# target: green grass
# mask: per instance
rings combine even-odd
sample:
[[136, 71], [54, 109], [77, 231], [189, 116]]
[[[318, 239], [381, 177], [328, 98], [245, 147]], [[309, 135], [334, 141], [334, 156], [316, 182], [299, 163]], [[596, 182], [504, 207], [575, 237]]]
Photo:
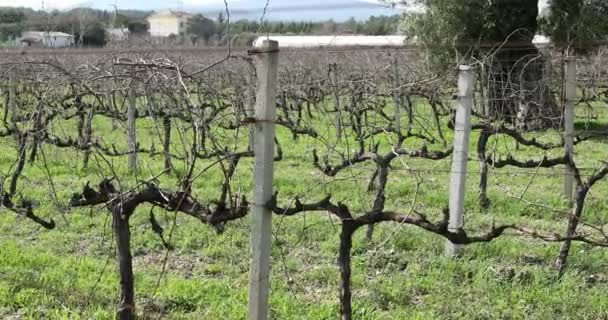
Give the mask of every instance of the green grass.
[[[593, 319], [608, 318], [608, 272], [608, 251], [576, 243], [566, 274], [558, 281], [552, 267], [559, 245], [518, 237], [504, 237], [489, 243], [468, 246], [463, 257], [454, 260], [442, 257], [444, 240], [414, 227], [384, 224], [376, 228], [372, 243], [365, 242], [363, 230], [355, 235], [352, 264], [355, 319]], [[118, 293], [118, 281], [108, 212], [101, 208], [70, 209], [66, 206], [72, 193], [80, 191], [86, 180], [94, 184], [114, 171], [124, 184], [133, 185], [137, 179], [147, 179], [161, 170], [162, 161], [141, 154], [139, 176], [129, 175], [124, 157], [104, 160], [94, 155], [88, 169], [82, 169], [82, 154], [45, 145], [44, 152], [56, 192], [56, 202], [42, 160], [27, 166], [19, 185], [19, 193], [38, 201], [36, 213], [57, 222], [57, 229], [48, 231], [8, 211], [0, 211], [0, 318], [45, 319], [113, 319]], [[242, 319], [246, 318], [249, 257], [249, 231], [247, 218], [229, 224], [223, 234], [215, 234], [212, 229], [184, 215], [156, 211], [158, 219], [168, 232], [176, 221], [170, 241], [176, 248], [167, 256], [166, 271], [162, 271], [165, 252], [160, 241], [151, 231], [147, 221], [149, 206], [141, 206], [131, 220], [138, 313], [146, 319]], [[339, 272], [336, 263], [339, 227], [336, 219], [320, 212], [286, 218], [275, 217], [272, 257], [271, 319], [336, 319], [338, 314]], [[493, 223], [518, 223], [545, 230], [564, 230], [565, 214], [529, 203], [541, 203], [564, 211], [566, 206], [560, 195], [561, 185], [560, 169], [544, 169], [531, 181], [530, 170], [507, 168], [491, 172], [489, 182], [490, 209], [482, 212], [477, 203], [478, 164], [471, 160], [466, 195], [466, 229], [483, 231]], [[317, 141], [303, 136], [294, 141], [285, 129], [279, 127], [278, 136], [285, 153], [285, 160], [276, 163], [275, 185], [284, 204], [297, 195], [304, 201], [316, 200], [329, 192], [335, 201], [343, 201], [355, 212], [367, 211], [374, 196], [365, 189], [374, 165], [362, 163], [332, 179], [322, 176], [311, 164], [311, 150], [316, 147], [322, 157], [327, 149]], [[387, 192], [387, 209], [407, 211], [416, 197], [416, 209], [436, 219], [448, 200], [447, 184], [449, 160], [434, 162], [403, 158], [403, 162], [394, 160]], [[586, 205], [585, 221], [598, 225], [606, 224], [608, 182], [600, 182], [592, 191]], [[202, 175], [194, 184], [194, 194], [203, 202], [217, 197], [222, 179], [219, 168], [213, 168]], [[608, 154], [604, 140], [592, 140], [576, 147], [578, 165], [592, 168]], [[111, 121], [97, 116], [93, 133], [122, 150], [126, 148], [124, 129], [111, 130]], [[251, 196], [252, 159], [243, 159], [233, 182], [234, 190]], [[0, 174], [7, 176], [16, 156], [15, 142], [9, 138], [1, 140]], [[141, 146], [161, 146], [152, 120], [137, 120]], [[494, 137], [490, 145], [502, 154], [516, 147], [511, 141]], [[62, 136], [74, 133], [75, 121], [54, 123], [53, 131]], [[535, 149], [521, 147], [516, 154], [521, 159], [542, 157]], [[159, 182], [164, 188], [176, 189], [175, 176], [162, 176]], [[416, 175], [405, 168], [421, 169], [418, 178], [424, 182], [416, 194]], [[559, 141], [555, 132], [537, 134], [544, 140]], [[179, 131], [175, 129], [173, 150], [180, 152]], [[591, 124], [578, 123], [579, 127], [604, 125], [603, 116]], [[381, 150], [387, 153], [389, 137], [381, 136]], [[406, 144], [410, 149], [422, 146], [420, 141]], [[473, 157], [477, 135], [470, 137]], [[526, 202], [515, 199], [525, 190]], [[325, 136], [333, 137], [333, 129], [329, 126]], [[444, 149], [440, 144], [427, 146], [431, 149]], [[561, 150], [553, 150], [548, 155], [559, 155]], [[202, 161], [197, 168], [201, 170], [208, 162]], [[444, 127], [449, 142], [452, 133]], [[224, 132], [217, 130], [216, 134], [222, 139]], [[337, 148], [347, 150], [343, 141]]]

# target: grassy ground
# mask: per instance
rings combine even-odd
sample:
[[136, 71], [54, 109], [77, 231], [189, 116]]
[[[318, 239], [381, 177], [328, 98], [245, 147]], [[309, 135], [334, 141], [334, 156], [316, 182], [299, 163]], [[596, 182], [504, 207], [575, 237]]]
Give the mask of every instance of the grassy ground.
[[[454, 260], [442, 257], [444, 240], [414, 227], [385, 224], [377, 228], [372, 242], [365, 241], [363, 231], [357, 232], [353, 252], [354, 319], [608, 319], [608, 271], [608, 251], [578, 244], [573, 247], [569, 269], [558, 281], [552, 267], [559, 245], [518, 237], [504, 237], [490, 243], [468, 246], [462, 258]], [[47, 231], [10, 212], [0, 210], [0, 318], [19, 319], [112, 319], [117, 298], [118, 282], [108, 212], [100, 208], [71, 209], [66, 206], [72, 193], [80, 191], [85, 180], [95, 184], [110, 170], [100, 157], [93, 157], [89, 169], [82, 169], [82, 154], [45, 145], [42, 155], [48, 162], [49, 173], [41, 161], [27, 166], [18, 190], [25, 196], [38, 200], [37, 214], [56, 219], [57, 229]], [[138, 313], [148, 319], [245, 319], [246, 313], [249, 249], [248, 219], [230, 223], [223, 234], [216, 235], [211, 228], [183, 215], [157, 211], [157, 217], [167, 230], [173, 229], [170, 242], [177, 248], [168, 254], [165, 272], [163, 268], [166, 253], [160, 241], [151, 231], [147, 219], [150, 207], [142, 206], [131, 219]], [[339, 274], [336, 262], [338, 239], [338, 222], [324, 213], [274, 219], [271, 319], [337, 319]], [[564, 230], [566, 207], [560, 196], [561, 169], [546, 169], [533, 176], [529, 170], [507, 168], [491, 172], [489, 182], [490, 209], [482, 212], [477, 204], [478, 163], [471, 161], [469, 166], [466, 223], [469, 230], [484, 230], [493, 223], [518, 223], [546, 230]], [[304, 200], [318, 199], [328, 192], [357, 211], [368, 209], [372, 196], [365, 189], [373, 167], [361, 164], [331, 179], [321, 176], [310, 162], [312, 148], [324, 149], [318, 141], [302, 137], [294, 142], [285, 130], [278, 129], [286, 158], [276, 164], [275, 185], [284, 203], [298, 194]], [[431, 162], [405, 159], [394, 163], [387, 194], [389, 209], [407, 211], [416, 198], [416, 208], [436, 218], [448, 199], [447, 185], [449, 161]], [[591, 192], [585, 212], [589, 224], [605, 225], [608, 183], [600, 182]], [[577, 159], [580, 166], [592, 167], [608, 155], [604, 141], [592, 140], [577, 147]], [[204, 174], [194, 185], [194, 193], [202, 200], [212, 200], [219, 192], [220, 172], [214, 169]], [[124, 149], [124, 129], [111, 130], [109, 120], [97, 117], [94, 133]], [[8, 174], [16, 156], [14, 140], [0, 140], [0, 168], [3, 175]], [[236, 190], [249, 195], [251, 187], [251, 160], [243, 160], [233, 185]], [[143, 146], [160, 145], [152, 122], [138, 121], [140, 139]], [[140, 178], [147, 178], [160, 171], [163, 162], [140, 155]], [[111, 163], [122, 180], [132, 185], [136, 179], [127, 173], [126, 158], [113, 158]], [[491, 144], [499, 153], [514, 149], [514, 143], [496, 138]], [[538, 151], [522, 147], [517, 154], [519, 158], [540, 158]], [[55, 132], [64, 136], [74, 130], [75, 122], [55, 127]], [[168, 188], [176, 188], [174, 177], [162, 177], [161, 184]], [[555, 133], [545, 133], [542, 138], [558, 141]], [[471, 150], [475, 150], [476, 134], [472, 134]], [[424, 182], [416, 193], [416, 177]], [[523, 193], [525, 201], [513, 198]], [[443, 149], [438, 143], [428, 148]], [[420, 147], [420, 141], [408, 146]]]

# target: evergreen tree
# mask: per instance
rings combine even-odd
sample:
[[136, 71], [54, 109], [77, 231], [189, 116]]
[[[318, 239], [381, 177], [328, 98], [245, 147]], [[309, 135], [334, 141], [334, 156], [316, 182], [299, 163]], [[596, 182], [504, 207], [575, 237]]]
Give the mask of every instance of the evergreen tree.
[[[505, 119], [514, 122], [522, 105], [526, 106], [534, 122], [533, 127], [558, 125], [561, 112], [543, 81], [543, 71], [544, 65], [542, 56], [532, 41], [539, 30], [538, 15], [538, 0], [422, 0], [421, 3], [426, 7], [426, 11], [420, 14], [409, 14], [403, 21], [402, 30], [412, 41], [416, 41], [429, 48], [437, 70], [444, 70], [454, 62], [453, 56], [454, 48], [459, 55], [456, 61], [466, 61], [472, 58], [482, 60], [484, 56], [491, 54], [493, 58], [487, 60], [488, 79], [481, 79], [488, 84], [489, 117]], [[580, 15], [580, 8], [586, 0], [552, 0], [553, 9], [559, 2], [562, 11], [560, 15], [554, 15], [549, 31], [554, 31], [549, 35], [568, 33], [559, 30], [569, 30]]]

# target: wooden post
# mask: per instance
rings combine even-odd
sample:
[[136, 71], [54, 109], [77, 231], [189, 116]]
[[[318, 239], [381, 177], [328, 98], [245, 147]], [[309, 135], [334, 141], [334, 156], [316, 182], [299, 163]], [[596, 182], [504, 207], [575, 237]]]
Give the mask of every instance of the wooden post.
[[[117, 109], [115, 105], [114, 104], [114, 93], [109, 93], [104, 96], [105, 100], [106, 107], [113, 112], [115, 112]], [[115, 131], [117, 128], [115, 116], [111, 118], [112, 131]]]
[[401, 114], [400, 110], [401, 108], [401, 99], [400, 78], [397, 55], [396, 52], [393, 58], [393, 95], [394, 115], [395, 129], [399, 137], [401, 136], [401, 118], [400, 120]]
[[248, 320], [264, 320], [268, 318], [268, 306], [270, 263], [271, 229], [272, 212], [266, 208], [266, 203], [272, 198], [273, 178], [274, 140], [275, 130], [276, 102], [278, 79], [278, 42], [266, 39], [258, 52], [257, 89], [255, 110], [254, 153], [255, 160], [254, 169], [254, 203], [252, 208], [251, 233], [251, 262], [249, 273]]
[[132, 83], [128, 91], [128, 96], [129, 104], [127, 114], [127, 124], [128, 146], [129, 153], [128, 158], [128, 166], [131, 173], [136, 173], [137, 169], [137, 148], [136, 131], [136, 127], [137, 99], [135, 90], [134, 83]]
[[[565, 98], [564, 113], [565, 132], [564, 137], [564, 144], [565, 154], [572, 158], [573, 155], [573, 147], [575, 108], [577, 72], [576, 58], [570, 55], [566, 60]], [[573, 173], [569, 166], [566, 166], [564, 174], [564, 179], [563, 192], [566, 200], [571, 201], [573, 193]]]
[[84, 151], [83, 160], [83, 168], [87, 168], [91, 153], [91, 147], [92, 127], [92, 123], [94, 116], [93, 108], [88, 107], [86, 112], [86, 116], [82, 134], [82, 139], [81, 143], [86, 147]]
[[486, 76], [486, 72], [485, 67], [482, 63], [481, 66], [480, 75], [481, 81], [479, 81], [480, 95], [480, 101], [481, 109], [480, 111], [485, 120], [489, 119], [490, 115], [490, 110], [489, 103], [487, 95], [490, 93], [486, 93], [484, 86], [488, 84], [488, 82]]
[[340, 101], [340, 97], [338, 83], [338, 68], [337, 63], [329, 64], [329, 75], [332, 86], [333, 91], [334, 109], [336, 112], [335, 120], [336, 134], [337, 140], [339, 140], [341, 136], [342, 132], [342, 118]]
[[8, 100], [8, 110], [7, 110], [10, 114], [11, 123], [16, 117], [16, 88], [17, 84], [12, 73], [9, 73], [8, 78], [9, 85]]
[[165, 170], [170, 171], [172, 168], [170, 149], [171, 141], [171, 129], [172, 131], [171, 117], [168, 115], [163, 115], [163, 127], [164, 133], [163, 144], [164, 166]]
[[[461, 65], [459, 69], [458, 90], [458, 94], [456, 106], [456, 116], [454, 126], [454, 136], [452, 162], [449, 190], [449, 219], [448, 230], [452, 232], [457, 232], [463, 227], [464, 221], [463, 215], [464, 209], [465, 186], [467, 170], [469, 138], [471, 126], [470, 122], [471, 110], [473, 103], [474, 79], [473, 67]], [[462, 250], [462, 245], [452, 243], [448, 240], [445, 247], [445, 255], [452, 257], [461, 254]]]

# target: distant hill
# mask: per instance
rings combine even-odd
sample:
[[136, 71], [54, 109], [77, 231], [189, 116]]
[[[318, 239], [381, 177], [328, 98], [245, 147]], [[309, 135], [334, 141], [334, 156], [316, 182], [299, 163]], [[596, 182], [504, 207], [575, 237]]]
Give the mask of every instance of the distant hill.
[[[389, 16], [401, 13], [403, 10], [386, 6], [379, 1], [369, 0], [270, 0], [268, 9], [265, 16], [265, 20], [278, 21], [323, 21], [332, 19], [337, 22], [345, 21], [352, 17], [358, 20], [365, 20], [371, 16]], [[201, 13], [212, 18], [217, 17], [220, 12], [224, 12], [223, 0], [209, 0], [205, 1], [195, 0], [175, 0], [171, 1], [161, 0], [120, 0], [116, 2], [119, 13], [129, 17], [143, 18], [155, 11], [166, 9], [181, 10], [196, 13]], [[266, 0], [228, 0], [231, 17], [233, 21], [244, 19], [253, 20], [259, 20], [262, 16]], [[69, 11], [85, 5], [92, 8], [108, 12], [113, 12], [112, 1], [104, 0], [90, 0], [65, 10]], [[31, 14], [32, 9], [24, 9]]]
[[118, 12], [117, 13], [125, 16], [134, 18], [138, 18], [142, 19], [147, 17], [153, 13], [155, 11], [151, 10], [140, 10], [130, 9], [122, 10], [124, 9], [120, 9], [116, 11]]
[[[276, 0], [270, 2], [265, 18], [269, 20], [280, 20], [287, 21], [291, 20], [300, 21], [319, 21], [332, 19], [335, 21], [344, 21], [352, 17], [358, 20], [364, 20], [371, 16], [388, 15], [399, 14], [401, 10], [389, 8], [383, 5], [365, 1], [351, 0]], [[235, 2], [229, 3], [229, 7], [234, 19], [254, 19], [259, 20], [262, 15], [265, 1], [255, 0], [242, 0]], [[188, 8], [212, 16], [217, 16], [219, 12], [224, 10], [223, 6], [199, 6]]]

